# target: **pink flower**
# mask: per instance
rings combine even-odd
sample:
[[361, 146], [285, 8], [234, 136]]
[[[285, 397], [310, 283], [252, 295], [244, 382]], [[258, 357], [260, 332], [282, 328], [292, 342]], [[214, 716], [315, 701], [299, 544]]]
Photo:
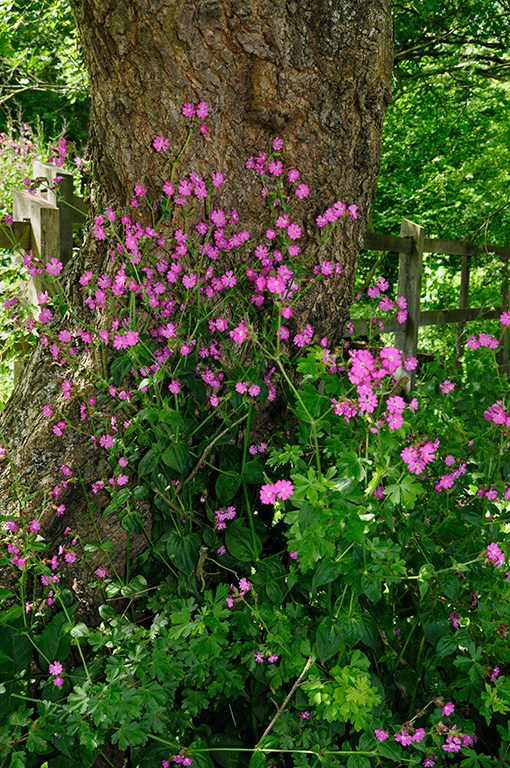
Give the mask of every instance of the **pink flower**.
[[310, 716], [309, 712], [305, 711], [304, 711], [300, 713], [299, 717], [302, 719], [306, 720], [310, 720]]
[[185, 103], [182, 109], [182, 114], [186, 117], [192, 117], [195, 112], [195, 107], [193, 103]]
[[448, 716], [454, 712], [455, 708], [454, 704], [451, 702], [449, 702], [442, 706], [442, 713], [444, 716]]
[[260, 498], [263, 504], [275, 504], [276, 500], [276, 495], [274, 486], [270, 484], [266, 484], [261, 487], [260, 494]]
[[502, 325], [506, 326], [510, 326], [510, 312], [508, 311], [504, 311], [500, 317], [500, 321]]
[[452, 391], [455, 387], [455, 384], [448, 379], [445, 379], [439, 386], [440, 390], [445, 394], [447, 394]]
[[253, 657], [257, 663], [261, 663], [263, 662], [265, 657], [264, 656], [262, 653], [263, 652], [258, 651], [253, 654]]
[[153, 142], [154, 147], [158, 152], [165, 151], [169, 148], [169, 140], [165, 139], [163, 135], [160, 135], [155, 138]]
[[495, 563], [497, 568], [500, 568], [504, 562], [505, 558], [504, 554], [500, 549], [497, 543], [491, 543], [487, 548], [487, 555], [488, 559]]
[[297, 196], [301, 199], [308, 197], [309, 193], [309, 187], [305, 184], [299, 184], [295, 191], [296, 196]]
[[52, 258], [46, 265], [46, 269], [48, 274], [53, 275], [58, 275], [62, 269], [64, 265], [56, 258]]
[[246, 340], [247, 336], [247, 329], [244, 323], [240, 322], [238, 326], [233, 330], [229, 332], [230, 337], [232, 338], [234, 342], [238, 343], [242, 343]]
[[383, 730], [379, 729], [374, 729], [374, 733], [377, 739], [381, 742], [385, 740], [389, 737], [389, 733]]
[[275, 654], [271, 654], [268, 658], [268, 662], [270, 663], [274, 663], [278, 660], [279, 656]]
[[55, 662], [49, 664], [49, 673], [52, 675], [60, 675], [63, 670], [63, 666], [59, 661], [55, 661]]
[[401, 727], [401, 732], [399, 734], [395, 734], [395, 740], [401, 743], [403, 747], [404, 746], [407, 746], [412, 743], [413, 739], [413, 737], [402, 728]]
[[279, 480], [274, 487], [275, 487], [276, 496], [281, 499], [285, 500], [294, 494], [294, 490], [292, 482], [288, 480]]

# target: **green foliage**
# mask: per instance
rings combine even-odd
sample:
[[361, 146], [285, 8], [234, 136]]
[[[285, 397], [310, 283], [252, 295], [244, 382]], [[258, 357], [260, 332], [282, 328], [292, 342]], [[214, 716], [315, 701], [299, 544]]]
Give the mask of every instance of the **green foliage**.
[[[110, 494], [104, 515], [116, 515], [127, 533], [145, 535], [148, 548], [135, 560], [118, 569], [110, 557], [115, 545], [97, 534], [86, 542], [67, 529], [55, 552], [45, 540], [19, 485], [3, 509], [0, 568], [14, 572], [16, 589], [0, 592], [0, 758], [10, 765], [91, 766], [104, 748], [113, 744], [135, 768], [177, 762], [202, 768], [263, 768], [269, 757], [299, 768], [322, 761], [333, 768], [425, 764], [448, 765], [452, 754], [465, 765], [489, 765], [510, 755], [510, 735], [504, 727], [510, 706], [509, 667], [510, 584], [505, 572], [508, 554], [510, 384], [498, 374], [492, 341], [467, 350], [459, 371], [432, 364], [414, 394], [395, 395], [395, 375], [401, 366], [414, 366], [395, 349], [353, 344], [333, 350], [294, 335], [294, 348], [281, 344], [282, 310], [305, 298], [312, 280], [324, 279], [301, 260], [292, 260], [287, 229], [279, 226], [278, 244], [293, 282], [279, 293], [268, 291], [260, 308], [253, 305], [248, 262], [260, 278], [263, 267], [246, 250], [211, 295], [213, 268], [203, 262], [205, 243], [194, 234], [171, 262], [153, 250], [154, 237], [118, 226], [119, 211], [95, 218], [96, 236], [110, 248], [119, 241], [126, 246], [122, 263], [112, 266], [112, 277], [85, 273], [79, 283], [89, 303], [106, 300], [105, 327], [78, 325], [68, 341], [47, 321], [36, 328], [47, 345], [58, 343], [67, 368], [64, 394], [72, 388], [79, 416], [64, 422], [57, 400], [44, 408], [49, 430], [77, 429], [104, 450], [106, 470], [87, 489], [91, 515], [98, 515], [97, 492]], [[60, 571], [62, 557], [91, 571], [90, 587], [102, 595], [98, 618], [85, 623], [75, 605], [76, 593]], [[64, 467], [41, 517], [61, 516], [81, 467]], [[80, 390], [92, 350], [104, 362], [103, 374]], [[280, 405], [262, 442], [258, 419], [278, 396]], [[267, 203], [290, 199], [276, 176]], [[173, 280], [170, 265], [186, 254], [185, 280]], [[172, 214], [170, 199], [154, 228]], [[272, 263], [264, 276], [282, 275]], [[126, 248], [136, 234], [136, 250]]]
[[4, 130], [6, 117], [17, 108], [25, 122], [32, 124], [41, 121], [48, 134], [53, 135], [59, 131], [64, 117], [69, 137], [80, 145], [86, 138], [86, 129], [88, 114], [88, 84], [74, 20], [69, 4], [60, 0], [0, 0], [0, 70], [1, 74], [0, 101], [4, 109]]

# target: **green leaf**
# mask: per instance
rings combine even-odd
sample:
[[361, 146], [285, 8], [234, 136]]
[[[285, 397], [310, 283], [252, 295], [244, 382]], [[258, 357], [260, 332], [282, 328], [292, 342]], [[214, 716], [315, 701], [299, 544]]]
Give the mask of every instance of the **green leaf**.
[[[240, 755], [238, 751], [232, 751], [236, 748], [243, 748], [245, 745], [243, 741], [237, 737], [226, 733], [221, 733], [212, 735], [209, 743], [211, 748], [211, 753], [215, 761], [220, 764], [223, 768], [237, 768]], [[220, 750], [223, 747], [225, 751]]]
[[[255, 460], [251, 460], [246, 463], [244, 469], [242, 476], [243, 481], [249, 484], [264, 484], [264, 479], [263, 465], [259, 461]], [[257, 754], [263, 754], [262, 752]]]
[[371, 573], [366, 573], [362, 575], [361, 583], [361, 587], [364, 593], [372, 603], [376, 603], [382, 598], [382, 582], [380, 578]]
[[314, 574], [312, 581], [312, 592], [315, 594], [318, 588], [332, 582], [338, 578], [341, 572], [341, 564], [324, 558], [319, 564]]
[[438, 656], [442, 657], [447, 656], [455, 652], [457, 648], [457, 642], [451, 636], [445, 635], [439, 638], [436, 649]]
[[226, 505], [234, 498], [241, 484], [241, 477], [237, 474], [232, 473], [224, 473], [219, 476], [216, 481], [215, 488], [216, 494], [221, 504]]
[[394, 762], [400, 762], [402, 754], [402, 750], [401, 745], [389, 739], [383, 742], [382, 742], [377, 745], [377, 752], [383, 757], [390, 759]]
[[362, 615], [356, 614], [349, 616], [347, 614], [341, 613], [337, 621], [338, 630], [345, 644], [351, 648], [357, 644], [362, 638], [364, 630], [364, 625]]
[[353, 754], [348, 757], [347, 763], [347, 768], [370, 768], [370, 761], [367, 756], [358, 754]]
[[146, 591], [147, 589], [147, 581], [144, 576], [138, 574], [125, 585], [121, 587], [121, 594], [126, 597], [133, 595], [137, 595]]
[[149, 474], [158, 466], [160, 455], [158, 450], [153, 448], [148, 451], [143, 457], [139, 463], [138, 468], [138, 474], [141, 476]]
[[[0, 628], [0, 646], [9, 660], [8, 663], [10, 668], [15, 672], [21, 672], [28, 667], [34, 654], [34, 650], [31, 641], [24, 635], [19, 635], [6, 627]], [[0, 666], [3, 666], [3, 662], [0, 662]]]
[[235, 520], [227, 527], [225, 535], [225, 544], [230, 554], [235, 558], [243, 562], [247, 562], [257, 560], [262, 550], [262, 544], [258, 534], [253, 538], [251, 531], [239, 520]]
[[56, 661], [64, 662], [69, 654], [71, 647], [71, 638], [68, 631], [67, 617], [63, 611], [55, 615], [43, 631], [37, 644], [39, 651], [39, 666], [47, 673], [49, 663]]
[[323, 663], [329, 659], [341, 649], [344, 643], [339, 626], [327, 615], [322, 621], [317, 629], [316, 640], [318, 655]]
[[171, 445], [165, 449], [161, 456], [164, 463], [171, 469], [181, 475], [185, 474], [188, 465], [189, 457], [189, 448], [184, 442], [180, 442]]
[[255, 751], [251, 756], [249, 764], [249, 768], [265, 768], [267, 761], [267, 759], [264, 753], [260, 751]]
[[133, 365], [131, 358], [127, 355], [123, 355], [116, 358], [111, 365], [110, 372], [114, 382], [117, 386], [120, 385], [123, 379], [131, 369]]
[[177, 531], [170, 531], [164, 538], [166, 545], [166, 551], [171, 562], [183, 573], [190, 577], [196, 566], [201, 542], [199, 536], [195, 533], [190, 534], [182, 537]]

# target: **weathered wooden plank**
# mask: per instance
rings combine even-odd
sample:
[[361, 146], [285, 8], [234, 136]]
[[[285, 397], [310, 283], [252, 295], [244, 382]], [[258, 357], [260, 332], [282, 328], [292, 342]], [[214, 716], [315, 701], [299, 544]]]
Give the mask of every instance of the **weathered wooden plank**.
[[466, 241], [457, 241], [428, 238], [424, 238], [424, 252], [428, 254], [437, 254], [457, 256], [472, 256], [486, 252], [498, 255], [503, 260], [508, 260], [509, 256], [509, 250], [507, 247], [490, 244], [484, 245], [479, 245]]
[[[464, 309], [469, 307], [469, 285], [470, 275], [471, 255], [463, 255], [461, 265], [461, 277], [458, 309]], [[466, 338], [465, 325], [465, 321], [458, 322], [456, 336], [456, 367], [459, 368]]]
[[365, 235], [362, 250], [387, 251], [397, 253], [411, 254], [412, 250], [412, 240], [409, 238], [404, 238], [390, 235], [368, 232]]
[[83, 224], [89, 212], [89, 206], [83, 198], [73, 195], [72, 203], [73, 215], [73, 224]]
[[493, 319], [499, 318], [501, 314], [504, 310], [503, 307], [479, 307], [475, 308], [456, 309], [446, 310], [433, 310], [421, 311], [420, 316], [420, 326], [441, 325], [453, 323], [468, 322], [476, 320]]
[[[359, 319], [353, 319], [349, 322], [353, 325], [356, 335], [367, 336], [370, 334], [369, 333], [378, 335], [381, 333], [394, 333], [402, 327], [395, 318], [382, 319], [384, 330], [381, 331], [375, 324], [370, 321]], [[344, 337], [348, 337], [350, 335], [346, 330], [344, 333]]]
[[[406, 297], [407, 305], [407, 321], [395, 332], [395, 347], [403, 351], [406, 356], [416, 357], [418, 344], [418, 334], [420, 323], [420, 312], [422, 269], [424, 246], [424, 238], [425, 232], [424, 228], [409, 220], [403, 218], [401, 222], [401, 236], [412, 238], [413, 248], [410, 255], [400, 253], [399, 262], [398, 295]], [[409, 382], [405, 390], [414, 389], [415, 375], [413, 371], [409, 373], [401, 366], [395, 373], [397, 380], [407, 375]]]
[[[461, 256], [472, 256], [486, 252], [498, 255], [504, 262], [510, 258], [510, 249], [506, 246], [500, 246], [492, 244], [480, 245], [465, 241], [456, 241], [431, 238], [424, 238], [423, 253], [430, 254]], [[412, 245], [409, 237], [399, 237], [378, 233], [367, 232], [365, 235], [362, 250], [385, 251], [410, 254], [412, 249]]]
[[28, 251], [32, 248], [31, 243], [32, 235], [30, 221], [16, 221], [11, 225], [2, 224], [0, 227], [0, 248], [10, 250], [14, 244], [18, 245], [24, 250]]

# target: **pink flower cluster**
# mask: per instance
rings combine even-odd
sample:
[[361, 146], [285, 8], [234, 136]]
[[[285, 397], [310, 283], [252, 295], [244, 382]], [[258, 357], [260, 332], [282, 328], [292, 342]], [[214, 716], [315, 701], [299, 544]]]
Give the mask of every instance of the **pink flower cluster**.
[[474, 335], [469, 336], [467, 340], [466, 345], [470, 350], [475, 350], [481, 347], [486, 347], [494, 349], [498, 348], [499, 342], [497, 338], [493, 337], [486, 333], [483, 333], [478, 336]]
[[49, 671], [52, 676], [54, 676], [53, 683], [55, 686], [60, 687], [63, 685], [64, 681], [61, 675], [63, 671], [63, 665], [58, 661], [49, 664]]
[[504, 563], [505, 559], [505, 555], [500, 549], [498, 544], [494, 542], [488, 545], [487, 550], [487, 557], [490, 561], [494, 563], [497, 568], [500, 568]]
[[292, 482], [288, 480], [280, 480], [273, 484], [266, 484], [261, 487], [260, 496], [262, 503], [267, 504], [275, 504], [277, 499], [286, 500], [294, 493], [294, 490]]
[[[447, 490], [452, 488], [456, 480], [460, 477], [466, 473], [466, 462], [460, 462], [458, 467], [450, 472], [449, 474], [442, 475], [440, 479], [436, 483], [434, 488], [438, 491]], [[449, 457], [447, 457], [447, 465], [452, 466], [449, 462]], [[454, 461], [453, 457], [451, 457]]]
[[436, 456], [437, 451], [439, 447], [439, 438], [434, 441], [427, 441], [423, 444], [415, 447], [411, 446], [404, 448], [400, 455], [407, 466], [409, 471], [417, 475], [421, 475], [427, 465], [433, 462]]
[[485, 420], [495, 422], [493, 423], [510, 427], [510, 415], [507, 410], [503, 406], [503, 401], [498, 401], [483, 412]]
[[230, 506], [223, 510], [221, 509], [214, 512], [215, 517], [214, 524], [216, 530], [221, 530], [226, 528], [226, 521], [234, 519], [236, 515], [236, 510], [234, 506]]
[[[350, 366], [348, 372], [349, 381], [356, 387], [357, 400], [346, 399], [342, 400], [331, 399], [331, 407], [336, 414], [343, 417], [348, 422], [359, 413], [373, 414], [379, 405], [377, 393], [381, 391], [386, 377], [391, 376], [402, 364], [401, 352], [392, 347], [382, 348], [377, 357], [367, 350], [349, 350], [350, 360]], [[407, 406], [414, 412], [418, 406], [418, 401], [414, 398], [408, 406], [401, 396], [390, 396], [386, 403], [386, 409], [382, 415], [382, 419], [377, 421], [372, 431], [375, 431], [385, 423], [393, 431], [403, 426], [403, 413]], [[404, 367], [415, 368], [415, 358], [410, 358], [404, 362]]]
[[184, 766], [191, 766], [193, 762], [193, 759], [187, 755], [186, 750], [176, 755], [169, 760], [162, 760], [162, 768], [170, 768], [170, 762], [174, 762], [180, 764]]
[[233, 593], [234, 597], [230, 594], [227, 596], [226, 601], [229, 608], [232, 608], [235, 602], [244, 597], [244, 596], [251, 588], [251, 583], [244, 577], [242, 577], [239, 582], [238, 589], [231, 584], [229, 587], [229, 592]]

